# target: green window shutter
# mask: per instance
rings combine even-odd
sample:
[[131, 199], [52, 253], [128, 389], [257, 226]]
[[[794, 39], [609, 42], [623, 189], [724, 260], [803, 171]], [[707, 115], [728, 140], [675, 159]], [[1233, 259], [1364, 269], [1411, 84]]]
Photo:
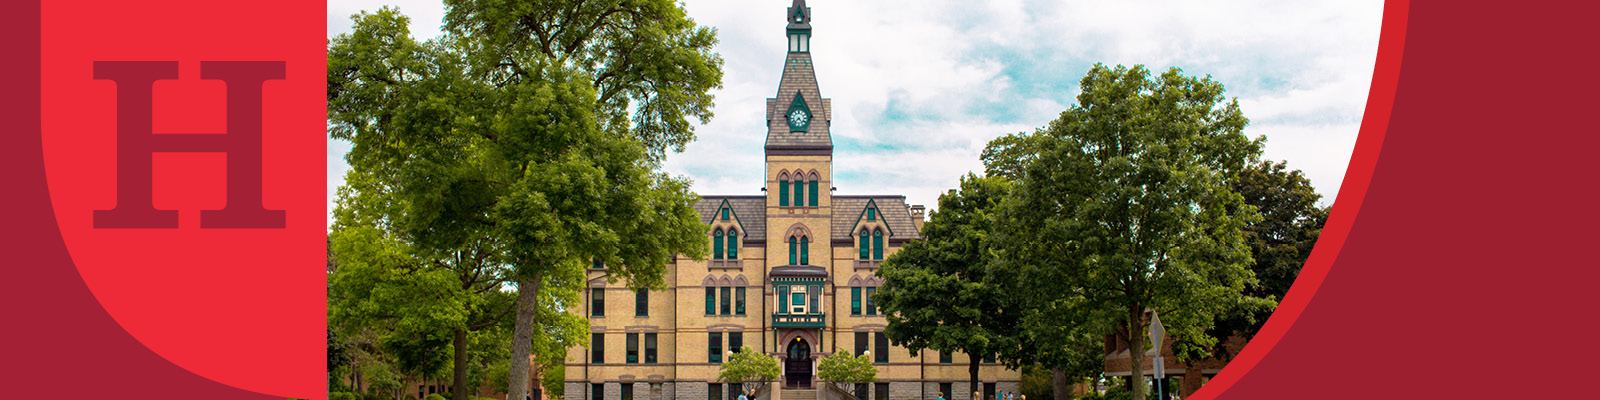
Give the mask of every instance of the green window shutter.
[[736, 287], [734, 295], [735, 307], [735, 315], [746, 315], [746, 287]]
[[861, 315], [862, 307], [862, 287], [851, 287], [851, 315]]
[[808, 245], [810, 240], [806, 237], [800, 237], [800, 250], [799, 257], [800, 265], [809, 265], [808, 260], [809, 247]]
[[728, 208], [725, 208], [721, 209], [721, 219], [724, 221], [728, 221], [730, 218], [730, 212]]
[[797, 265], [798, 249], [798, 238], [791, 236], [789, 242], [789, 265]]
[[860, 260], [868, 260], [870, 255], [871, 246], [869, 240], [869, 234], [866, 229], [862, 229], [859, 234], [860, 238], [859, 240]]
[[783, 314], [788, 314], [788, 286], [778, 286], [776, 292], [777, 292], [778, 306], [778, 313]]
[[804, 181], [797, 177], [793, 183], [794, 191], [793, 206], [804, 206], [804, 193], [805, 195]]
[[873, 233], [873, 259], [878, 260], [883, 260], [883, 234], [881, 230], [875, 230]]
[[818, 205], [819, 182], [815, 180], [810, 181], [809, 205], [814, 207]]
[[713, 248], [713, 259], [717, 259], [719, 260], [724, 258], [724, 251], [723, 234], [722, 230], [718, 229], [714, 231]]
[[874, 208], [868, 208], [866, 211], [867, 220], [870, 221], [875, 221], [876, 219], [876, 209]]
[[789, 182], [780, 180], [778, 183], [779, 187], [779, 194], [780, 206], [789, 206]]
[[726, 252], [726, 259], [732, 260], [737, 259], [738, 247], [738, 230], [730, 229], [726, 238], [727, 239]]
[[705, 287], [705, 315], [715, 315], [715, 287]]
[[820, 312], [820, 304], [821, 286], [813, 285], [809, 287], [810, 296], [809, 311], [812, 314], [816, 314]]

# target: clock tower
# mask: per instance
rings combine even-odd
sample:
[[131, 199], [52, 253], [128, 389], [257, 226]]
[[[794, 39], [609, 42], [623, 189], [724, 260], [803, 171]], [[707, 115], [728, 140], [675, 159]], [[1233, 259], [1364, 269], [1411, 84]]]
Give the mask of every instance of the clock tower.
[[[831, 100], [821, 97], [813, 67], [810, 40], [812, 36], [811, 11], [804, 0], [795, 0], [785, 13], [787, 53], [775, 97], [767, 99], [766, 118], [768, 129], [765, 145], [768, 205], [772, 215], [794, 215], [800, 218], [826, 218], [831, 201], [831, 160], [833, 147], [830, 134]], [[801, 223], [827, 224], [825, 221], [793, 221]]]

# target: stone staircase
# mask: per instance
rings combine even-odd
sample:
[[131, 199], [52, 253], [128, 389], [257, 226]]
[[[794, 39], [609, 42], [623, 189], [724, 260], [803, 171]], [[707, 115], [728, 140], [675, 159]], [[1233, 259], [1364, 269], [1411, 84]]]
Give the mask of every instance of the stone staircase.
[[782, 389], [780, 395], [780, 400], [817, 400], [817, 390], [813, 389]]

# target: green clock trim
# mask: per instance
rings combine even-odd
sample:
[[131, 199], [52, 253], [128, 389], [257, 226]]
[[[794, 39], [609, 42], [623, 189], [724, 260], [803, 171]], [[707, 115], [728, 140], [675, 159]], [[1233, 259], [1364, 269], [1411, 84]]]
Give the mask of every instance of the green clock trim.
[[812, 114], [800, 93], [798, 91], [788, 111], [784, 115], [791, 130], [797, 132], [802, 131], [806, 131], [812, 119]]

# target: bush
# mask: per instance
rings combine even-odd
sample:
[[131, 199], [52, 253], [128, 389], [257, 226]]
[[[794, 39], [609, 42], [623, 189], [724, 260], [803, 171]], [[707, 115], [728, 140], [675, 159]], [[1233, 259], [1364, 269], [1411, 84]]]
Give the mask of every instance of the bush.
[[329, 392], [329, 400], [360, 400], [360, 398], [357, 394], [349, 392]]
[[434, 393], [427, 396], [426, 396], [424, 400], [448, 400], [448, 398], [438, 393]]

